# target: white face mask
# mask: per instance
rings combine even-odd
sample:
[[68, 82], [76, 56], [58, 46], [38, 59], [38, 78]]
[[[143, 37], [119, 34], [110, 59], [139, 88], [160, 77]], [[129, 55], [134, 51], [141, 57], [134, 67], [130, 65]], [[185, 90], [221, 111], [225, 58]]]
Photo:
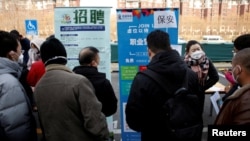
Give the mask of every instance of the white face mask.
[[[238, 83], [238, 79], [239, 75], [235, 76], [234, 73], [234, 72], [236, 68], [237, 67], [241, 67], [239, 66], [237, 66], [232, 70], [232, 77], [235, 83]], [[240, 69], [242, 68], [238, 68]]]
[[203, 56], [206, 54], [202, 51], [201, 50], [193, 52], [190, 56], [192, 59], [198, 60]]
[[24, 58], [23, 54], [21, 54], [18, 59], [18, 63], [23, 64], [23, 58]]

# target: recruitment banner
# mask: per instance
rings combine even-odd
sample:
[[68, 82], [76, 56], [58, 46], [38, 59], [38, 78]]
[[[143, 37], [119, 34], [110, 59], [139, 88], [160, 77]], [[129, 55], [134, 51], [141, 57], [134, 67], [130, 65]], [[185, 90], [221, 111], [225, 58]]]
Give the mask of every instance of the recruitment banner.
[[125, 115], [125, 108], [131, 85], [135, 75], [139, 71], [145, 69], [146, 65], [149, 63], [149, 59], [147, 49], [147, 45], [146, 38], [149, 33], [155, 29], [159, 29], [168, 32], [170, 36], [172, 47], [176, 49], [181, 53], [181, 46], [178, 46], [178, 25], [179, 9], [170, 9], [166, 8], [162, 9], [117, 9], [117, 19], [118, 41], [118, 57], [120, 74], [119, 78], [120, 92], [120, 101], [121, 125], [122, 141], [140, 141], [140, 134], [130, 129], [126, 122]]
[[[100, 59], [100, 63], [97, 69], [101, 72], [106, 73], [106, 77], [111, 81], [111, 66], [110, 59], [111, 61], [110, 40], [110, 11], [111, 7], [56, 7], [54, 11], [55, 37], [61, 41], [65, 47], [67, 52], [68, 61], [67, 66], [72, 69], [79, 64], [78, 57], [80, 50], [88, 46], [96, 47], [99, 51]], [[113, 117], [107, 118], [110, 130], [112, 131], [113, 127]]]
[[59, 39], [64, 45], [66, 49], [68, 57], [68, 61], [67, 66], [71, 68], [71, 69], [75, 66], [79, 65], [78, 58], [79, 51], [83, 48], [88, 46], [92, 46], [96, 47], [99, 51], [100, 59], [100, 63], [98, 67], [99, 71], [106, 73], [108, 79], [111, 79], [110, 62], [111, 55], [110, 46], [110, 7], [92, 7], [94, 8], [86, 7], [56, 7], [55, 10], [55, 16], [54, 22], [55, 26], [55, 37]]

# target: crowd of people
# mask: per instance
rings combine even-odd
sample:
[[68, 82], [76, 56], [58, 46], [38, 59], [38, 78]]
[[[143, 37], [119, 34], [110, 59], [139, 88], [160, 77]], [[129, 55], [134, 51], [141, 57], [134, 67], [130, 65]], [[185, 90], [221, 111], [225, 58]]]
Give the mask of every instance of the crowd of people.
[[110, 137], [110, 133], [107, 124], [106, 118], [116, 113], [118, 101], [110, 81], [106, 77], [104, 73], [98, 72], [98, 66], [100, 61], [99, 50], [94, 47], [85, 47], [79, 54], [79, 65], [73, 71], [66, 66], [67, 62], [67, 52], [61, 41], [54, 37], [53, 35], [45, 39], [36, 37], [31, 40], [21, 35], [16, 29], [9, 32], [0, 30], [0, 35], [0, 124], [0, 141], [38, 141], [37, 131], [36, 133], [37, 125], [33, 112], [37, 112], [40, 126], [42, 130], [42, 140], [47, 141], [64, 140], [81, 141], [79, 140], [94, 141], [107, 141]]
[[[65, 48], [61, 41], [54, 36], [51, 36], [45, 39], [36, 37], [31, 40], [21, 35], [16, 29], [9, 32], [1, 30], [0, 33], [0, 141], [37, 141], [38, 137], [36, 132], [37, 124], [32, 112], [38, 112], [39, 123], [41, 127], [44, 141], [67, 140], [78, 141], [82, 140], [89, 141], [109, 141], [109, 130], [107, 124], [106, 117], [112, 116], [116, 113], [118, 100], [110, 81], [106, 78], [106, 74], [98, 71], [98, 67], [100, 60], [99, 51], [96, 47], [90, 46], [84, 47], [79, 53], [79, 66], [75, 66], [72, 70], [66, 66], [67, 62], [67, 53]], [[150, 62], [146, 67], [158, 74], [172, 85], [165, 86], [173, 93], [180, 87], [188, 74], [187, 87], [189, 92], [197, 95], [202, 112], [196, 113], [202, 116], [205, 97], [205, 91], [211, 87], [219, 81], [219, 76], [215, 67], [204, 51], [201, 44], [197, 41], [191, 40], [186, 44], [185, 55], [181, 57], [178, 52], [171, 47], [169, 34], [161, 30], [154, 30], [147, 35], [147, 49]], [[167, 140], [174, 135], [168, 124], [164, 124], [164, 113], [162, 109], [163, 103], [167, 100], [168, 96], [164, 95], [164, 90], [148, 77], [138, 73], [134, 78], [130, 90], [127, 103], [125, 109], [126, 122], [131, 129], [141, 133], [141, 141], [163, 140]], [[230, 84], [226, 91], [227, 93], [223, 99], [223, 104], [219, 113], [216, 118], [214, 125], [241, 125], [250, 124], [250, 102], [248, 101], [250, 94], [250, 34], [245, 34], [236, 38], [233, 43], [234, 47], [235, 55], [232, 59], [232, 70], [224, 72]], [[201, 140], [202, 128], [195, 137], [190, 137], [194, 140]]]
[[[160, 30], [155, 30], [147, 35], [147, 48], [150, 61], [146, 68], [157, 73], [169, 83], [164, 84], [172, 94], [179, 89], [183, 82], [186, 73], [189, 75], [187, 88], [190, 93], [196, 94], [203, 110], [204, 103], [205, 91], [218, 82], [219, 78], [218, 73], [211, 60], [206, 55], [199, 41], [191, 40], [186, 44], [185, 53], [183, 57], [171, 48], [169, 34]], [[187, 136], [178, 137], [177, 128], [173, 130], [171, 123], [164, 122], [164, 118], [167, 114], [169, 118], [173, 118], [169, 114], [175, 109], [174, 105], [168, 112], [163, 112], [163, 106], [170, 96], [166, 96], [164, 89], [149, 77], [138, 72], [135, 77], [132, 83], [125, 111], [126, 117], [126, 121], [129, 127], [134, 130], [141, 133], [141, 141], [164, 140], [183, 140], [181, 141], [193, 140], [202, 141], [201, 134], [203, 129], [196, 130]], [[232, 87], [228, 90], [223, 98], [224, 102], [214, 122], [214, 126], [219, 126], [228, 125], [232, 127], [234, 125], [250, 125], [250, 101], [249, 103], [250, 83], [250, 67], [249, 63], [250, 55], [250, 49], [244, 49], [250, 47], [250, 34], [244, 34], [236, 38], [233, 43], [235, 53], [237, 53], [232, 60], [232, 71], [229, 71], [232, 77]], [[183, 131], [183, 135], [191, 129], [187, 126]], [[202, 112], [197, 112], [198, 115], [202, 116]], [[182, 117], [174, 117], [178, 119]]]

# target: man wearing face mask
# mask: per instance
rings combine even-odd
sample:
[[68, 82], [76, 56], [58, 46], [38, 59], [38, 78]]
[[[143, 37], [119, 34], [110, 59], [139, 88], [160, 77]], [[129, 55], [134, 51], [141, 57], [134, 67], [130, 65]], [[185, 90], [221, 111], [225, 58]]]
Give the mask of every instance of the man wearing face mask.
[[20, 66], [22, 71], [21, 72], [21, 76], [19, 78], [20, 83], [21, 83], [24, 88], [29, 99], [31, 104], [34, 105], [34, 100], [33, 93], [32, 89], [29, 84], [28, 84], [26, 79], [29, 71], [27, 65], [28, 57], [29, 59], [28, 51], [30, 47], [29, 45], [30, 41], [26, 38], [23, 38], [23, 36], [19, 34], [20, 33], [16, 30], [12, 30], [11, 32], [10, 30], [10, 34], [14, 36], [20, 43], [21, 44], [22, 52], [20, 56], [19, 55], [18, 63]]
[[0, 87], [1, 85], [0, 92], [0, 133], [0, 137], [1, 141], [36, 141], [37, 137], [36, 132], [36, 126], [35, 119], [33, 116], [31, 106], [27, 97], [24, 89], [18, 79], [21, 75], [21, 67], [18, 63], [19, 57], [22, 54], [20, 42], [16, 38], [16, 37], [5, 31], [0, 31]]
[[[234, 55], [234, 57], [236, 53], [241, 50], [246, 48], [250, 48], [250, 34], [245, 34], [238, 36], [233, 42], [234, 47], [233, 51]], [[232, 71], [226, 71], [228, 70], [224, 71], [225, 77], [229, 82], [229, 85], [225, 88], [226, 90], [226, 94], [227, 95], [223, 96], [222, 100], [225, 101], [227, 97], [231, 95], [237, 90], [239, 86], [234, 80], [232, 77]]]
[[217, 71], [212, 62], [205, 54], [200, 43], [199, 42], [194, 40], [190, 40], [187, 44], [186, 47], [186, 51], [185, 58], [184, 60], [191, 69], [197, 74], [199, 79], [199, 83], [202, 87], [203, 89], [203, 93], [200, 94], [200, 97], [204, 105], [205, 95], [205, 91], [211, 87], [218, 82], [219, 78]]
[[14, 35], [15, 35], [20, 42], [23, 52], [23, 63], [26, 64], [27, 64], [29, 58], [28, 51], [30, 48], [30, 40], [22, 35], [23, 34], [20, 34], [18, 30], [17, 30], [14, 29], [9, 32]]
[[[23, 56], [24, 50], [22, 50], [20, 56], [18, 57], [18, 61], [17, 61], [20, 66], [21, 70], [21, 76], [20, 74], [19, 80], [25, 90], [26, 93], [32, 106], [34, 110], [36, 110], [35, 105], [33, 93], [33, 91], [31, 87], [28, 83], [26, 79], [29, 72], [28, 68], [26, 64], [26, 62], [25, 64], [23, 60], [24, 58], [24, 54]], [[11, 33], [11, 35], [13, 35], [19, 42], [19, 38], [16, 35]]]
[[249, 125], [250, 123], [250, 101], [249, 103], [250, 95], [250, 66], [250, 48], [247, 48], [240, 51], [233, 57], [232, 64], [232, 74], [234, 79], [241, 87], [238, 89], [231, 95], [225, 100], [219, 113], [215, 121], [215, 125]]

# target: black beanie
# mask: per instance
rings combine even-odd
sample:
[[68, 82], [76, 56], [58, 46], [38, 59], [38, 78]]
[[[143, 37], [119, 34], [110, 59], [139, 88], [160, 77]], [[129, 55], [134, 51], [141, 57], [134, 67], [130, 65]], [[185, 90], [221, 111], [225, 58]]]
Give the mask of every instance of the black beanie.
[[53, 64], [61, 64], [65, 65], [67, 62], [67, 54], [65, 48], [61, 42], [56, 38], [52, 38], [48, 40], [47, 40], [42, 44], [40, 48], [41, 58], [44, 64], [46, 65]]

